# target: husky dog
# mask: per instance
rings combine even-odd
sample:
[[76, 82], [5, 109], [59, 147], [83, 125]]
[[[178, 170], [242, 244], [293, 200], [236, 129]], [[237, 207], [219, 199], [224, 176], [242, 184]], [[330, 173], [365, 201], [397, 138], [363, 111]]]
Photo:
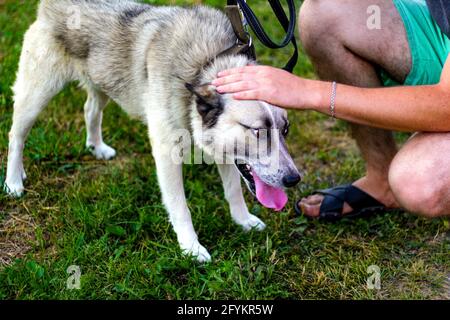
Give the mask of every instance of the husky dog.
[[[226, 156], [236, 162], [217, 162], [233, 220], [246, 230], [255, 229], [261, 230], [266, 226], [260, 219], [249, 213], [243, 197], [240, 181], [241, 174], [250, 189], [264, 206], [280, 211], [288, 200], [282, 188], [295, 186], [300, 181], [300, 175], [287, 151], [284, 141], [288, 124], [286, 111], [259, 101], [234, 101], [230, 95], [220, 95], [210, 83], [221, 70], [256, 63], [244, 55], [220, 53], [233, 46], [237, 40], [229, 19], [220, 11], [200, 6], [192, 8], [170, 7], [156, 7], [128, 0], [45, 0], [40, 3], [37, 19], [25, 35], [16, 82], [13, 88], [15, 102], [12, 128], [9, 134], [9, 148], [7, 174], [5, 189], [12, 195], [19, 196], [24, 192], [23, 181], [26, 177], [23, 164], [23, 151], [26, 137], [39, 114], [52, 98], [70, 81], [79, 81], [89, 94], [84, 107], [87, 130], [87, 146], [96, 158], [108, 160], [115, 156], [115, 150], [103, 142], [101, 128], [102, 112], [110, 98], [118, 104], [130, 115], [139, 118], [147, 124], [163, 200], [183, 252], [193, 255], [200, 261], [210, 261], [210, 254], [199, 242], [191, 220], [183, 187], [182, 164], [172, 160], [171, 152], [179, 137], [175, 133], [182, 129], [188, 130], [198, 147], [217, 158], [213, 150], [222, 150], [244, 140], [249, 143], [246, 149], [235, 148], [232, 156]], [[277, 158], [277, 170], [270, 170], [256, 149], [261, 140], [268, 140], [260, 133], [266, 129], [273, 132], [267, 158]]]

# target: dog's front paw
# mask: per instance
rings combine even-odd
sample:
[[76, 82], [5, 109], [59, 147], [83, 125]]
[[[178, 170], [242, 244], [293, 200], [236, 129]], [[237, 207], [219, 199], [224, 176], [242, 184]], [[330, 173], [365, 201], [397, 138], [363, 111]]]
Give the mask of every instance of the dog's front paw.
[[198, 262], [203, 263], [209, 262], [211, 261], [211, 257], [206, 248], [204, 247], [196, 240], [192, 244], [185, 246], [187, 245], [181, 245], [181, 249], [183, 250], [183, 254], [188, 255], [190, 255], [196, 258]]
[[104, 143], [101, 144], [96, 146], [92, 145], [88, 145], [88, 147], [92, 154], [99, 160], [109, 160], [115, 157], [116, 156], [116, 152], [115, 150]]
[[255, 216], [251, 214], [249, 214], [247, 219], [246, 219], [242, 221], [236, 221], [245, 231], [249, 231], [253, 229], [260, 231], [264, 230], [266, 226], [264, 222], [262, 220]]

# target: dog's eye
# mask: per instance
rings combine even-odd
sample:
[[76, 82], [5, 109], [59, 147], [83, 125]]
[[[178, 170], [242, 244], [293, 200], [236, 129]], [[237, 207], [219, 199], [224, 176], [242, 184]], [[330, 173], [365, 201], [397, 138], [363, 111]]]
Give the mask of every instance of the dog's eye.
[[282, 133], [282, 134], [285, 138], [289, 133], [289, 129], [290, 125], [289, 123], [283, 128]]

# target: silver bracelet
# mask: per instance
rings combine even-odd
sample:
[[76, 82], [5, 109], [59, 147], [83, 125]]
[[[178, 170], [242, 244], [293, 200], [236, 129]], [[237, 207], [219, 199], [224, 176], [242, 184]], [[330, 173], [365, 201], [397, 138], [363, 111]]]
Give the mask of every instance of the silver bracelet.
[[331, 116], [334, 120], [336, 118], [335, 105], [336, 98], [337, 92], [337, 84], [335, 80], [332, 84], [330, 107], [330, 110]]

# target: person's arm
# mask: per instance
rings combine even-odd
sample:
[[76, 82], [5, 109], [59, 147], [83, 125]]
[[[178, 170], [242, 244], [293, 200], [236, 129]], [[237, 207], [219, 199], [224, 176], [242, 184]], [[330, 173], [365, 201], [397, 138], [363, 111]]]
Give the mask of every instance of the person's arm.
[[[450, 59], [448, 59], [444, 67], [440, 83], [436, 85], [411, 87], [405, 86], [386, 88], [361, 88], [338, 84], [335, 110], [337, 118], [361, 124], [393, 130], [406, 131], [450, 132]], [[234, 93], [234, 98], [249, 100], [262, 100], [281, 107], [308, 110], [313, 110], [330, 115], [331, 83], [300, 78], [279, 69], [261, 66], [249, 66], [242, 68], [233, 69], [218, 74], [219, 78], [213, 82], [219, 92], [224, 93]]]

